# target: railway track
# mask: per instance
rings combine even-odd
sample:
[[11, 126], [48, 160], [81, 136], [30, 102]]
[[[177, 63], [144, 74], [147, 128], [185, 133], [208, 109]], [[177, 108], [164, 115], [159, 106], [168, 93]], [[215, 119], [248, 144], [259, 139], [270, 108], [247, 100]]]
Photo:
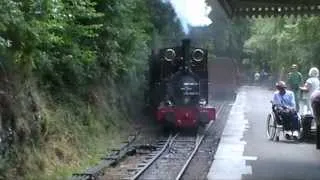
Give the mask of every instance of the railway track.
[[[126, 173], [126, 175], [118, 178], [121, 179], [137, 180], [144, 179], [171, 179], [180, 180], [183, 176], [189, 165], [196, 154], [201, 144], [205, 138], [208, 130], [212, 126], [212, 122], [204, 128], [195, 134], [196, 133], [189, 134], [175, 133], [170, 135], [166, 140], [162, 140], [157, 143], [156, 144], [154, 151], [140, 159], [139, 163], [132, 169], [128, 170], [131, 173]], [[221, 105], [218, 110], [217, 116], [223, 108], [224, 105]]]
[[103, 175], [103, 171], [108, 167], [116, 163], [125, 156], [132, 151], [134, 151], [134, 149], [130, 147], [131, 145], [135, 140], [138, 133], [137, 134], [130, 136], [129, 137], [127, 141], [125, 141], [119, 149], [113, 149], [111, 154], [109, 154], [109, 156], [101, 158], [103, 160], [96, 165], [96, 166], [88, 168], [84, 172], [80, 173], [73, 173], [71, 178], [69, 179], [72, 180], [94, 180], [98, 179]]
[[125, 179], [135, 180], [142, 179], [153, 179], [156, 177], [159, 179], [173, 179], [172, 177], [176, 177], [175, 179], [180, 179], [193, 156], [197, 150], [202, 140], [204, 135], [199, 135], [193, 136], [195, 135], [187, 136], [179, 133], [175, 133], [177, 134], [170, 135], [166, 143], [161, 150], [153, 154], [154, 156], [145, 166], [137, 170], [134, 176], [126, 178]]
[[[173, 133], [164, 137], [160, 137], [154, 144], [130, 145], [135, 138], [131, 139], [130, 143], [126, 144], [123, 148], [103, 159], [103, 161], [98, 165], [88, 169], [83, 173], [75, 173], [71, 179], [96, 180], [101, 180], [128, 179], [132, 180], [141, 179], [183, 179], [186, 177], [190, 176], [189, 171], [198, 166], [198, 154], [203, 151], [203, 145], [207, 144], [206, 136], [211, 137], [212, 132], [207, 133], [218, 124], [210, 122], [205, 128], [201, 128], [199, 132], [185, 133]], [[221, 117], [218, 115], [224, 112], [225, 103], [214, 104], [217, 108], [217, 117]], [[200, 147], [201, 144], [202, 150]]]
[[206, 179], [207, 175], [207, 174], [214, 159], [214, 156], [219, 144], [221, 136], [222, 133], [231, 107], [229, 103], [223, 103], [221, 108], [218, 113], [217, 117], [219, 120], [211, 126], [208, 130], [206, 135], [204, 139], [193, 158], [186, 169], [184, 175], [180, 178], [183, 179]]

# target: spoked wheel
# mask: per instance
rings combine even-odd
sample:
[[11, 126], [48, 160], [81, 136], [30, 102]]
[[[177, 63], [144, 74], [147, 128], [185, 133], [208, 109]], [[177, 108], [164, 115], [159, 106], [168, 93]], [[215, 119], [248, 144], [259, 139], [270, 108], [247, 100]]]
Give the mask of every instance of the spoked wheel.
[[269, 140], [273, 140], [276, 134], [276, 122], [273, 116], [271, 115], [273, 114], [269, 114], [267, 118], [267, 136]]

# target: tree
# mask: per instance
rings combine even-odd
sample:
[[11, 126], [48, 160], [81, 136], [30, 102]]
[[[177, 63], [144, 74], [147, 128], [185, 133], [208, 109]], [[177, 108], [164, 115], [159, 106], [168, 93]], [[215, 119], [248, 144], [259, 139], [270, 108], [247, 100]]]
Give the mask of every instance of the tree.
[[320, 66], [319, 62], [317, 58], [319, 54], [319, 38], [320, 34], [318, 28], [319, 18], [317, 17], [306, 18], [300, 17], [296, 18], [292, 17], [288, 18], [279, 18], [261, 19], [253, 21], [253, 25], [251, 29], [252, 36], [246, 41], [245, 47], [254, 51], [254, 58], [256, 63], [263, 62], [270, 64], [274, 71], [279, 71], [282, 67], [286, 68], [290, 66], [290, 64], [295, 63], [299, 64], [302, 72], [306, 73], [311, 66]]

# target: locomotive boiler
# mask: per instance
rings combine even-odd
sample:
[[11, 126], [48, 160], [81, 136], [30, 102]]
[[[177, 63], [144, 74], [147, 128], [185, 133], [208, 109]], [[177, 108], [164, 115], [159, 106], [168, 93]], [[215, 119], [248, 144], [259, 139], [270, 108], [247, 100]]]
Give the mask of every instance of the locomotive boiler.
[[216, 115], [215, 108], [210, 106], [208, 103], [208, 66], [207, 68], [208, 53], [206, 49], [196, 47], [192, 47], [190, 39], [184, 39], [181, 46], [162, 48], [157, 52], [153, 51], [150, 62], [149, 91], [149, 103], [153, 110], [156, 120], [167, 127], [196, 128], [200, 125], [204, 125], [214, 120]]

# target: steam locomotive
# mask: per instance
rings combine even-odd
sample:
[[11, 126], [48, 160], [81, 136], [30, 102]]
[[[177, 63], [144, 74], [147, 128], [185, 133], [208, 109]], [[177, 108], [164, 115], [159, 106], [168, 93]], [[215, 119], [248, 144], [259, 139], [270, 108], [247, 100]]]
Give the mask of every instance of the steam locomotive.
[[182, 42], [182, 46], [163, 48], [157, 52], [153, 51], [149, 63], [149, 104], [151, 107], [157, 121], [166, 127], [185, 128], [196, 128], [202, 125], [206, 125], [211, 121], [215, 120], [216, 110], [208, 104], [208, 70], [207, 65], [208, 53], [206, 49], [191, 47], [191, 39], [184, 39]]

